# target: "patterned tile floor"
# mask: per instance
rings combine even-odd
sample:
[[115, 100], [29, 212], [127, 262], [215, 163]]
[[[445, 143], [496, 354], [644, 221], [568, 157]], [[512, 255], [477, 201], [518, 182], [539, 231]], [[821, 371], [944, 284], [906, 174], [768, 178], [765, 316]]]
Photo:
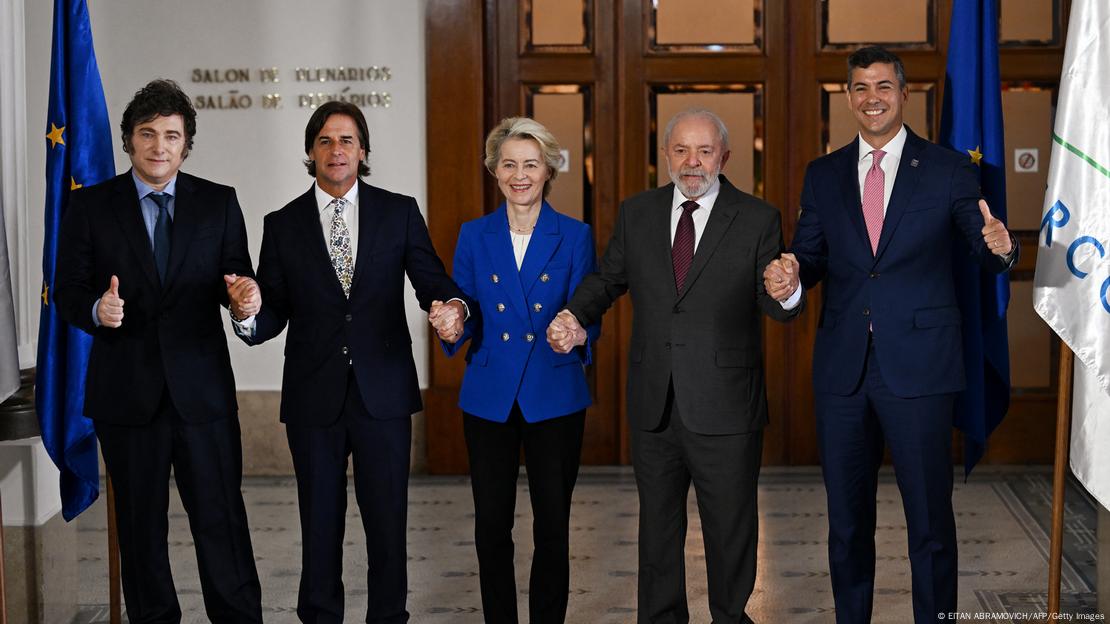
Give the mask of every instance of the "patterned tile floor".
[[[1046, 470], [983, 467], [966, 484], [958, 482], [954, 497], [960, 541], [960, 610], [967, 614], [1001, 613], [1033, 615], [1045, 611], [1051, 476]], [[748, 612], [758, 623], [830, 623], [834, 621], [827, 567], [824, 493], [817, 468], [770, 468], [763, 471], [760, 486], [761, 529], [757, 586]], [[623, 623], [635, 621], [637, 508], [634, 480], [629, 468], [585, 468], [575, 492], [572, 522], [572, 572], [569, 623]], [[410, 489], [409, 543], [410, 607], [413, 622], [482, 623], [469, 484], [465, 477], [413, 477]], [[244, 489], [263, 592], [265, 621], [277, 624], [297, 621], [294, 612], [299, 571], [299, 530], [293, 480], [286, 478], [247, 478]], [[912, 622], [904, 518], [892, 473], [884, 471], [879, 486], [875, 623]], [[1066, 552], [1063, 573], [1064, 610], [1073, 614], [1095, 614], [1095, 512], [1091, 500], [1073, 484], [1068, 491]], [[103, 500], [78, 520], [81, 561], [80, 612], [75, 624], [107, 622], [106, 533]], [[206, 622], [187, 519], [175, 495], [171, 503], [171, 557], [185, 622]], [[348, 621], [362, 621], [366, 597], [364, 542], [352, 490], [347, 521], [345, 575]], [[692, 622], [708, 622], [703, 546], [692, 492], [686, 559]], [[526, 578], [530, 557], [530, 511], [524, 484], [518, 493], [517, 564], [522, 613], [526, 614]], [[1019, 618], [978, 619], [974, 621], [1008, 623]]]

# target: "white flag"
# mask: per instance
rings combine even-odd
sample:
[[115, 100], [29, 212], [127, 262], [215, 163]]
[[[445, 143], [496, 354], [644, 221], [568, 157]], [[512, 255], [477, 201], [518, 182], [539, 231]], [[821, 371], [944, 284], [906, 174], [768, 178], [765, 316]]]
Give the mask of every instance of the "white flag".
[[1104, 0], [1076, 0], [1072, 5], [1064, 63], [1062, 71], [1047, 189], [1041, 223], [1033, 307], [1074, 352], [1076, 356], [1070, 467], [1087, 489], [1104, 507], [1110, 507], [1110, 407], [1110, 4]]

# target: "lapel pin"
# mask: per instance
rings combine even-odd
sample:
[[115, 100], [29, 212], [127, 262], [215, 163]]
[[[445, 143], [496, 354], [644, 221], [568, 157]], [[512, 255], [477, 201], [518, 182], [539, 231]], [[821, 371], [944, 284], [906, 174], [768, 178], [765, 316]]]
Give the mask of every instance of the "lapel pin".
[[919, 164], [919, 160], [915, 158], [911, 160], [910, 165], [912, 167], [916, 168]]

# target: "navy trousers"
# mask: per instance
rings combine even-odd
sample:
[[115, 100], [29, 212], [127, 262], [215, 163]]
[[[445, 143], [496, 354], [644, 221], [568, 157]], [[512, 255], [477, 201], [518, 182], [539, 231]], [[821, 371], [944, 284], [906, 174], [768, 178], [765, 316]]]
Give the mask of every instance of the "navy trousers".
[[349, 375], [342, 416], [338, 421], [327, 427], [286, 426], [296, 477], [302, 536], [302, 569], [298, 598], [297, 614], [303, 623], [342, 623], [344, 610], [344, 590], [342, 580], [343, 545], [347, 503], [347, 458], [353, 458], [355, 495], [366, 537], [368, 602], [366, 623], [407, 623], [407, 497], [411, 436], [411, 418], [374, 419], [366, 409], [354, 377]]
[[935, 623], [938, 614], [956, 611], [957, 577], [957, 543], [951, 499], [953, 483], [951, 444], [955, 394], [945, 394], [908, 398], [894, 396], [885, 383], [872, 344], [860, 385], [851, 395], [843, 396], [820, 393], [816, 396], [818, 439], [828, 503], [829, 533], [829, 560], [837, 624], [865, 624], [871, 621], [874, 586], [877, 476], [886, 446], [890, 449], [906, 520], [915, 624]]

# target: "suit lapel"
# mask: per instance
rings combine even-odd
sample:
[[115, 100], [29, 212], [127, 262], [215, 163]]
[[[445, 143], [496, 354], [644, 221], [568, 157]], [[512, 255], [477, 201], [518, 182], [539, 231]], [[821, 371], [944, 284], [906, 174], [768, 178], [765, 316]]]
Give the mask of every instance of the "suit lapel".
[[644, 229], [644, 236], [649, 248], [655, 247], [657, 251], [648, 253], [648, 260], [659, 262], [653, 270], [660, 274], [668, 276], [671, 290], [677, 296], [673, 267], [671, 256], [672, 238], [670, 225], [671, 219], [672, 200], [674, 195], [674, 183], [658, 189], [659, 196], [657, 204], [648, 207], [649, 213], [643, 215], [635, 214], [630, 216], [630, 220], [634, 222], [642, 221]]
[[330, 254], [327, 242], [324, 238], [320, 212], [315, 199], [315, 183], [308, 191], [297, 199], [296, 216], [300, 229], [304, 232], [305, 256], [306, 264], [316, 263], [318, 268], [314, 269], [309, 268], [309, 272], [322, 271], [327, 275], [326, 281], [328, 289], [334, 291], [340, 298], [345, 298], [330, 258]]
[[483, 232], [483, 246], [489, 256], [494, 273], [490, 275], [477, 275], [476, 279], [494, 281], [496, 275], [496, 286], [503, 291], [512, 303], [511, 308], [527, 325], [531, 325], [530, 316], [527, 311], [527, 304], [516, 263], [509, 232], [506, 207], [503, 203], [496, 211], [485, 218], [485, 228]]
[[735, 188], [722, 176], [720, 180], [720, 191], [711, 211], [706, 225], [696, 249], [691, 265], [685, 279], [683, 291], [678, 293], [676, 301], [680, 301], [684, 297], [707, 264], [709, 259], [723, 239], [731, 224], [739, 212], [739, 197], [735, 192]]
[[559, 246], [562, 240], [562, 235], [559, 231], [558, 220], [553, 208], [544, 201], [519, 271], [519, 277], [523, 293], [529, 294], [543, 269]]
[[862, 212], [861, 191], [859, 185], [859, 135], [844, 150], [838, 166], [840, 172], [837, 177], [840, 183], [842, 200], [852, 228], [857, 234], [869, 253], [871, 252], [871, 243]]
[[[354, 291], [359, 282], [360, 275], [366, 271], [369, 264], [369, 259], [381, 241], [382, 223], [384, 216], [384, 211], [376, 210], [370, 186], [359, 180], [358, 233], [358, 251], [355, 261], [351, 290]], [[329, 265], [330, 267], [330, 254], [328, 254]], [[339, 284], [337, 277], [335, 284]]]
[[203, 208], [195, 193], [195, 187], [189, 175], [179, 173], [177, 178], [174, 201], [174, 213], [171, 237], [171, 246], [169, 262], [163, 291], [168, 290], [181, 268], [193, 238], [193, 234], [200, 217], [199, 213]]
[[155, 266], [151, 242], [147, 233], [136, 189], [130, 171], [118, 177], [114, 192], [116, 197], [113, 203], [114, 212], [126, 239], [129, 242], [143, 272], [152, 285], [158, 287], [160, 282]]
[[879, 242], [875, 256], [877, 261], [889, 244], [910, 200], [913, 196], [920, 174], [920, 162], [917, 158], [925, 141], [908, 131], [890, 200], [887, 207]]

